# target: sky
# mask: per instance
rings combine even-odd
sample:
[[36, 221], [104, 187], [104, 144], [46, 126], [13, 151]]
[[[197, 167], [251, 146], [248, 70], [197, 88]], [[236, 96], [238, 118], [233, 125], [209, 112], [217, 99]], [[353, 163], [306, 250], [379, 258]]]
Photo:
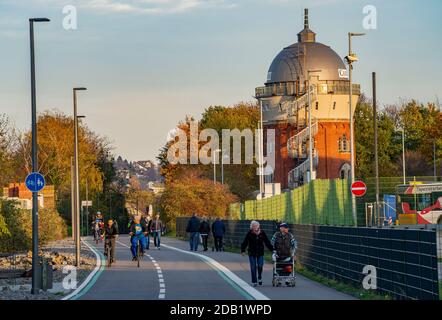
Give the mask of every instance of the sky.
[[[72, 87], [85, 86], [89, 91], [79, 93], [78, 102], [79, 113], [86, 116], [85, 122], [94, 131], [109, 138], [112, 142], [115, 154], [132, 161], [156, 158], [169, 133], [187, 114], [199, 118], [204, 109], [212, 105], [232, 105], [241, 101], [253, 101], [254, 89], [264, 84], [269, 66], [275, 56], [285, 47], [297, 41], [297, 34], [303, 27], [303, 8], [310, 8], [310, 28], [317, 33], [317, 41], [330, 46], [343, 58], [348, 51], [347, 32], [366, 32], [366, 36], [354, 39], [353, 48], [360, 60], [354, 67], [354, 81], [361, 84], [362, 92], [371, 97], [371, 72], [377, 72], [378, 83], [377, 94], [380, 103], [386, 105], [413, 98], [425, 102], [442, 99], [442, 19], [442, 0], [174, 0], [0, 0], [0, 113], [7, 113], [18, 128], [28, 131], [31, 122], [30, 107], [29, 17], [48, 17], [52, 22], [35, 24], [37, 91], [37, 107], [39, 112], [54, 109], [72, 115]], [[377, 13], [377, 29], [363, 30], [363, 7], [373, 4]], [[75, 6], [77, 13], [77, 30], [66, 30], [62, 25], [67, 14], [62, 11], [68, 5]]]

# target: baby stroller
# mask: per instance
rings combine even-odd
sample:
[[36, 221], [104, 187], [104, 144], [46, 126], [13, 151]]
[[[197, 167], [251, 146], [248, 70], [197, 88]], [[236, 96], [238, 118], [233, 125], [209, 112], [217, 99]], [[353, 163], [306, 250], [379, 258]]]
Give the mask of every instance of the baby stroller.
[[288, 287], [295, 287], [296, 285], [295, 263], [295, 259], [293, 257], [285, 258], [280, 258], [273, 255], [273, 274], [272, 285], [278, 287], [285, 283]]

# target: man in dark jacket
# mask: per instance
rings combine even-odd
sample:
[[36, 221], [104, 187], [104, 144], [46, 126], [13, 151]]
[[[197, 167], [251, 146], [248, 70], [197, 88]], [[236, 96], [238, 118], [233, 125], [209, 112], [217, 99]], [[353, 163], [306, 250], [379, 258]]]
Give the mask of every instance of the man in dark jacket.
[[210, 225], [206, 217], [203, 217], [202, 222], [201, 222], [199, 231], [201, 236], [204, 249], [204, 251], [207, 251], [208, 249], [208, 239], [210, 232]]
[[259, 222], [255, 221], [251, 221], [250, 230], [247, 234], [241, 246], [241, 254], [245, 256], [245, 251], [248, 247], [248, 251], [250, 266], [252, 281], [252, 286], [257, 287], [257, 281], [261, 287], [262, 283], [262, 275], [264, 260], [264, 245], [271, 251], [273, 251], [273, 247], [264, 231], [261, 230]]
[[187, 229], [186, 227], [186, 232], [190, 233], [189, 242], [191, 251], [197, 251], [199, 242], [199, 238], [200, 234], [199, 235], [200, 225], [200, 219], [198, 218], [196, 213], [194, 213], [190, 220], [188, 222]]
[[110, 253], [110, 258], [111, 262], [115, 262], [115, 243], [119, 233], [118, 228], [116, 224], [113, 220], [114, 219], [109, 219], [107, 224], [104, 229], [105, 241], [104, 254], [107, 255], [107, 249], [109, 245], [111, 246]]
[[297, 247], [297, 242], [294, 236], [289, 231], [289, 227], [287, 223], [281, 223], [279, 226], [280, 230], [273, 235], [271, 242], [274, 248], [274, 252], [272, 257], [274, 261], [280, 260], [291, 259], [295, 256], [296, 251]]
[[214, 243], [216, 251], [222, 251], [223, 249], [223, 238], [225, 234], [226, 230], [224, 224], [218, 216], [215, 221], [212, 225], [212, 231], [214, 239]]
[[159, 213], [153, 219], [149, 221], [148, 228], [148, 232], [149, 232], [153, 235], [154, 239], [154, 244], [155, 246], [159, 251], [160, 247], [161, 235], [163, 228], [163, 223], [160, 218], [160, 217]]

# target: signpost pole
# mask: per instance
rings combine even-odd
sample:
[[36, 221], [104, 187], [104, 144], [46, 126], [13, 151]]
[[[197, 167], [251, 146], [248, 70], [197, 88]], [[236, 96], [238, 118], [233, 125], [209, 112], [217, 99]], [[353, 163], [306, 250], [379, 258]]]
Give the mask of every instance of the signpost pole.
[[[31, 68], [31, 107], [32, 129], [32, 164], [33, 172], [38, 171], [37, 146], [36, 104], [36, 95], [35, 72], [34, 36], [33, 20], [30, 20], [30, 46]], [[32, 291], [31, 289], [32, 294], [37, 294], [39, 290], [37, 280], [38, 276], [37, 272], [38, 266], [38, 192], [32, 192]]]
[[[32, 135], [32, 168], [33, 172], [38, 172], [38, 161], [37, 154], [38, 150], [37, 141], [37, 124], [36, 101], [36, 88], [35, 65], [34, 35], [34, 22], [47, 22], [50, 20], [46, 18], [31, 18], [29, 21], [30, 43], [30, 54], [31, 88], [31, 105]], [[33, 191], [32, 196], [32, 286], [31, 293], [36, 295], [39, 291], [38, 284], [38, 206], [38, 191]]]
[[373, 116], [374, 138], [374, 145], [375, 167], [375, 173], [376, 195], [376, 206], [375, 204], [376, 212], [376, 216], [378, 220], [378, 226], [380, 226], [380, 203], [379, 196], [380, 192], [379, 183], [379, 177], [378, 154], [378, 143], [377, 120], [377, 103], [376, 98], [377, 100], [376, 93], [376, 74], [374, 71], [372, 74], [373, 103]]

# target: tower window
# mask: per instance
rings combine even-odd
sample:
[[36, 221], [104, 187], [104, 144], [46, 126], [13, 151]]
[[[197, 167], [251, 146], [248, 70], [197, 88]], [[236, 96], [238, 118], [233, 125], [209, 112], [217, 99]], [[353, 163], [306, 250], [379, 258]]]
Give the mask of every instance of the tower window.
[[350, 177], [350, 172], [351, 168], [350, 164], [346, 163], [344, 163], [341, 167], [339, 174], [341, 180], [342, 179], [349, 179]]
[[315, 106], [315, 107], [317, 111], [319, 107], [319, 103], [317, 100]]
[[341, 153], [346, 153], [350, 152], [350, 143], [346, 135], [344, 133], [338, 140], [338, 151]]
[[334, 101], [333, 104], [333, 110], [337, 109], [336, 108], [336, 101]]

